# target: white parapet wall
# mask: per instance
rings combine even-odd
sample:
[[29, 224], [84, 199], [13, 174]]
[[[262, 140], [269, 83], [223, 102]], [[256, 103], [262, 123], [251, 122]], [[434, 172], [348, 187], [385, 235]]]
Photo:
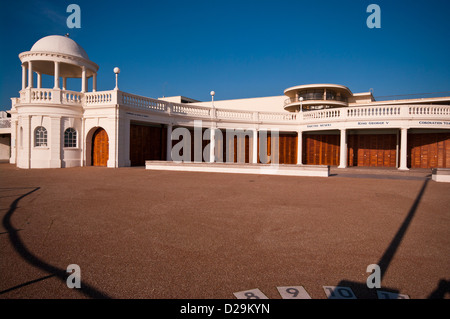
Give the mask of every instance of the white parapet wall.
[[323, 165], [311, 165], [305, 166], [301, 165], [279, 164], [281, 165], [261, 164], [226, 163], [204, 163], [188, 162], [146, 161], [146, 169], [153, 170], [164, 170], [179, 171], [202, 172], [229, 173], [252, 174], [272, 175], [293, 176], [309, 176], [326, 177], [330, 176], [330, 167]]
[[450, 168], [437, 168], [432, 170], [432, 180], [436, 181], [437, 182], [450, 182]]

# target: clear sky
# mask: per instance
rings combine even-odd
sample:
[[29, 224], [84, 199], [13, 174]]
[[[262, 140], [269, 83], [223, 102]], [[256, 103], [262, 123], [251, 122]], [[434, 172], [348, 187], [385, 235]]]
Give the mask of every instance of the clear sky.
[[[215, 90], [217, 100], [282, 95], [285, 88], [298, 85], [317, 83], [331, 83], [345, 85], [354, 93], [373, 90], [375, 96], [450, 91], [450, 0], [407, 1], [399, 0], [352, 0], [296, 1], [272, 0], [142, 1], [55, 0], [35, 1], [15, 0], [2, 2], [0, 12], [1, 33], [0, 68], [0, 110], [10, 109], [10, 97], [18, 97], [21, 84], [21, 69], [18, 54], [29, 50], [36, 41], [47, 35], [63, 35], [67, 33], [86, 50], [91, 60], [99, 65], [98, 90], [109, 90], [115, 88], [113, 67], [120, 66], [119, 87], [123, 91], [155, 98], [166, 96], [182, 95], [204, 101], [210, 101], [210, 90]], [[371, 29], [366, 26], [367, 6], [373, 2], [381, 7], [381, 29]], [[68, 15], [66, 8], [73, 2], [81, 7], [81, 29], [69, 29], [66, 23]], [[81, 84], [76, 81], [74, 89], [80, 90]], [[53, 80], [44, 78], [44, 86]]]

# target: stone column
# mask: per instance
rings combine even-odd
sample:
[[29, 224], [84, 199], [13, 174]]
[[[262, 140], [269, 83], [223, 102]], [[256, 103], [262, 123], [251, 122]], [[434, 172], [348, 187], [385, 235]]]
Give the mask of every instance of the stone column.
[[22, 116], [19, 122], [19, 126], [23, 129], [21, 131], [19, 127], [19, 143], [20, 141], [18, 156], [17, 161], [19, 168], [30, 168], [31, 158], [31, 152], [32, 144], [34, 140], [33, 132], [31, 130], [31, 118], [30, 114], [25, 116]]
[[50, 148], [50, 168], [61, 168], [61, 134], [62, 136], [61, 127], [61, 117], [51, 117], [50, 130], [48, 130], [48, 144]]
[[21, 65], [22, 69], [22, 90], [26, 88], [27, 86], [27, 69], [25, 65], [23, 64]]
[[400, 163], [399, 170], [409, 170], [407, 166], [407, 133], [408, 129], [406, 128], [401, 128], [401, 137], [400, 156]]
[[93, 88], [93, 92], [96, 92], [97, 88], [97, 75], [95, 72], [93, 75], [93, 83], [92, 81]]
[[210, 163], [214, 163], [215, 161], [215, 128], [213, 125], [210, 130], [210, 159], [209, 161]]
[[37, 75], [37, 88], [41, 88], [42, 86], [42, 80], [41, 73], [38, 72]]
[[58, 89], [60, 88], [59, 83], [59, 62], [55, 61], [54, 64], [54, 89]]
[[64, 90], [67, 90], [67, 78], [65, 77], [63, 77], [63, 82], [62, 87], [63, 85], [62, 89]]
[[32, 63], [30, 60], [28, 63], [28, 88], [33, 88], [33, 72]]
[[346, 129], [341, 129], [340, 132], [340, 166], [339, 164], [338, 168], [346, 168], [347, 166], [347, 143], [346, 139], [347, 135]]
[[19, 135], [17, 131], [19, 130], [18, 122], [15, 118], [15, 117], [11, 119], [11, 142], [10, 161], [9, 159], [10, 164], [16, 164], [17, 154], [17, 144], [19, 139], [18, 135]]
[[84, 93], [86, 92], [86, 68], [84, 65], [82, 68], [82, 85], [81, 92]]
[[298, 134], [297, 141], [297, 164], [299, 165], [303, 165], [302, 160], [302, 131], [300, 130], [296, 133]]
[[86, 120], [83, 116], [82, 118], [82, 125], [80, 137], [79, 136], [79, 141], [81, 149], [81, 158], [80, 165], [81, 167], [86, 166], [86, 161], [85, 157], [86, 149], [86, 145], [85, 126], [85, 120]]
[[252, 162], [253, 164], [257, 164], [258, 162], [258, 130], [256, 129], [252, 129], [253, 133], [252, 146]]

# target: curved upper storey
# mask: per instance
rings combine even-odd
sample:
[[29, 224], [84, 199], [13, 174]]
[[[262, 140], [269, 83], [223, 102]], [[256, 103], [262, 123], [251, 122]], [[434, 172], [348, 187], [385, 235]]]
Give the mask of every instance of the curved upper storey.
[[289, 98], [284, 101], [284, 109], [288, 111], [304, 111], [324, 109], [339, 107], [344, 107], [348, 106], [349, 101], [353, 96], [352, 92], [345, 86], [334, 84], [310, 84], [306, 85], [301, 85], [288, 88], [283, 93]]

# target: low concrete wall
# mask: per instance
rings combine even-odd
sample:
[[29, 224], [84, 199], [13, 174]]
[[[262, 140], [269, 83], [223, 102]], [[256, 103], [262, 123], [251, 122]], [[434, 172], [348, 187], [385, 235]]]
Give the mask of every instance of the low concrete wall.
[[184, 162], [180, 163], [167, 161], [146, 161], [145, 163], [146, 169], [161, 170], [184, 171], [209, 172], [224, 173], [258, 174], [269, 175], [300, 176], [311, 176], [328, 177], [330, 174], [330, 167], [322, 165], [317, 166], [313, 165], [304, 166], [300, 165], [294, 165], [282, 164], [278, 165], [262, 164], [221, 163], [196, 163], [192, 162], [188, 163]]
[[450, 182], [450, 168], [436, 168], [432, 170], [432, 180], [436, 181], [437, 182]]

